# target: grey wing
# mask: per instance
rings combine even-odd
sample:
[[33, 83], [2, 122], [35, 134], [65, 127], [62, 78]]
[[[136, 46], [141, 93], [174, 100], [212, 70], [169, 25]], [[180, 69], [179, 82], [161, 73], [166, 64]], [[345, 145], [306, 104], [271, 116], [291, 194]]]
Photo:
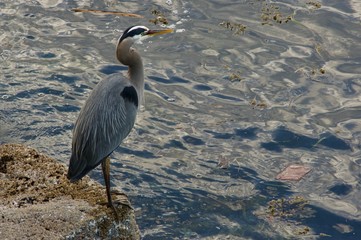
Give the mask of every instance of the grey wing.
[[80, 113], [73, 132], [72, 154], [69, 165], [68, 178], [73, 181], [80, 179], [90, 171], [101, 163], [101, 161], [112, 153], [129, 133], [134, 125], [138, 104], [138, 95], [136, 90], [128, 81], [117, 77], [111, 77], [102, 81], [96, 86], [86, 102]]

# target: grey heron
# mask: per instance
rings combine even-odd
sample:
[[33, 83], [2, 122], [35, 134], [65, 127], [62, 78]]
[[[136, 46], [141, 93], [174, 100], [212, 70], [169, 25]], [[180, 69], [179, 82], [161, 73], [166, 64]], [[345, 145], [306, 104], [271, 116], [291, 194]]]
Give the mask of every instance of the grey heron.
[[143, 26], [132, 26], [125, 30], [118, 41], [116, 49], [116, 56], [120, 63], [128, 66], [128, 78], [119, 73], [113, 74], [102, 80], [95, 87], [86, 101], [79, 114], [73, 130], [72, 151], [68, 169], [67, 178], [72, 182], [79, 180], [87, 174], [87, 173], [101, 164], [106, 188], [108, 206], [112, 208], [117, 218], [117, 212], [113, 204], [110, 189], [110, 160], [109, 156], [121, 143], [129, 134], [134, 125], [139, 106], [142, 102], [144, 87], [144, 73], [142, 60], [140, 55], [136, 49], [132, 48], [133, 43], [146, 37], [173, 32], [171, 29], [155, 30], [151, 30]]

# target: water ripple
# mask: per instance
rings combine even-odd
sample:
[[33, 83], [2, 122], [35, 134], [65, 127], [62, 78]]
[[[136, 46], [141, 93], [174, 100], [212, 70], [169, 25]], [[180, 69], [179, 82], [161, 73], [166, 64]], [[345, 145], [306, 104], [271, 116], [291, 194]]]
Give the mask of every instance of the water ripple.
[[[0, 142], [21, 142], [39, 149], [63, 162], [67, 162], [70, 156], [72, 129], [80, 109], [90, 92], [101, 79], [110, 74], [126, 74], [127, 68], [117, 62], [114, 51], [118, 37], [126, 27], [139, 24], [159, 28], [146, 23], [154, 16], [147, 10], [154, 8], [164, 13], [175, 32], [134, 45], [143, 57], [145, 73], [145, 101], [139, 113], [135, 128], [124, 142], [112, 155], [112, 185], [126, 191], [137, 212], [137, 218], [144, 239], [214, 239], [284, 239], [300, 237], [289, 233], [308, 226], [310, 233], [306, 237], [316, 237], [323, 233], [338, 239], [349, 239], [360, 234], [360, 159], [361, 119], [360, 108], [360, 25], [359, 2], [351, 0], [339, 2], [323, 1], [319, 9], [314, 9], [310, 3], [250, 1], [159, 1], [151, 6], [147, 3], [125, 2], [116, 6], [109, 1], [101, 2], [91, 0], [85, 4], [72, 1], [37, 1], [3, 0], [0, 4], [0, 64]], [[270, 221], [265, 209], [270, 200], [285, 199], [299, 194], [309, 201], [307, 208], [312, 214], [300, 219]], [[278, 173], [291, 163], [307, 165], [313, 170], [299, 182], [290, 183], [274, 180]], [[113, 11], [127, 11], [144, 15], [145, 19], [131, 19], [106, 15], [73, 13], [70, 9], [85, 6]], [[221, 22], [246, 26], [244, 33], [238, 34], [230, 26], [226, 28]], [[292, 15], [293, 20], [280, 24], [273, 19]], [[97, 169], [89, 175], [102, 182], [101, 170]], [[269, 24], [262, 24], [262, 19], [268, 15]], [[276, 222], [291, 229], [287, 233]], [[341, 232], [349, 228], [349, 233]]]

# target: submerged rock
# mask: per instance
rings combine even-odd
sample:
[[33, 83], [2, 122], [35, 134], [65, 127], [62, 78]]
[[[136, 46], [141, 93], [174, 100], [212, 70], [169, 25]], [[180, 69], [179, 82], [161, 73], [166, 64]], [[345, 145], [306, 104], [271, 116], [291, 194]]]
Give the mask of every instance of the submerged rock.
[[[130, 208], [123, 205], [117, 206], [119, 221], [115, 220], [112, 210], [106, 207], [106, 199], [105, 188], [98, 183], [86, 177], [76, 183], [70, 183], [66, 177], [66, 166], [30, 148], [13, 144], [0, 145], [0, 233], [1, 239], [140, 239], [139, 229], [135, 221], [134, 211]], [[122, 196], [124, 201], [124, 195], [112, 196], [115, 201]]]

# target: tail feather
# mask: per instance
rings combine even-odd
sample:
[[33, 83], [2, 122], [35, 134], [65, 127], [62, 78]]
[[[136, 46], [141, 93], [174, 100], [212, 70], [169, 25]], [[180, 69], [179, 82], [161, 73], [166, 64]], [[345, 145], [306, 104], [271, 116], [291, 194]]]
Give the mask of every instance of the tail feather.
[[70, 181], [71, 182], [75, 182], [81, 179], [93, 169], [97, 167], [102, 161], [98, 161], [100, 162], [95, 165], [96, 166], [88, 165], [88, 161], [87, 161], [84, 159], [78, 159], [76, 155], [74, 154], [73, 153], [70, 159], [69, 166], [68, 170], [67, 177]]
[[86, 171], [85, 170], [84, 166], [82, 166], [81, 162], [73, 153], [72, 155], [69, 162], [69, 166], [68, 170], [67, 177], [70, 181], [71, 182], [75, 182], [79, 180], [87, 174], [90, 170]]

